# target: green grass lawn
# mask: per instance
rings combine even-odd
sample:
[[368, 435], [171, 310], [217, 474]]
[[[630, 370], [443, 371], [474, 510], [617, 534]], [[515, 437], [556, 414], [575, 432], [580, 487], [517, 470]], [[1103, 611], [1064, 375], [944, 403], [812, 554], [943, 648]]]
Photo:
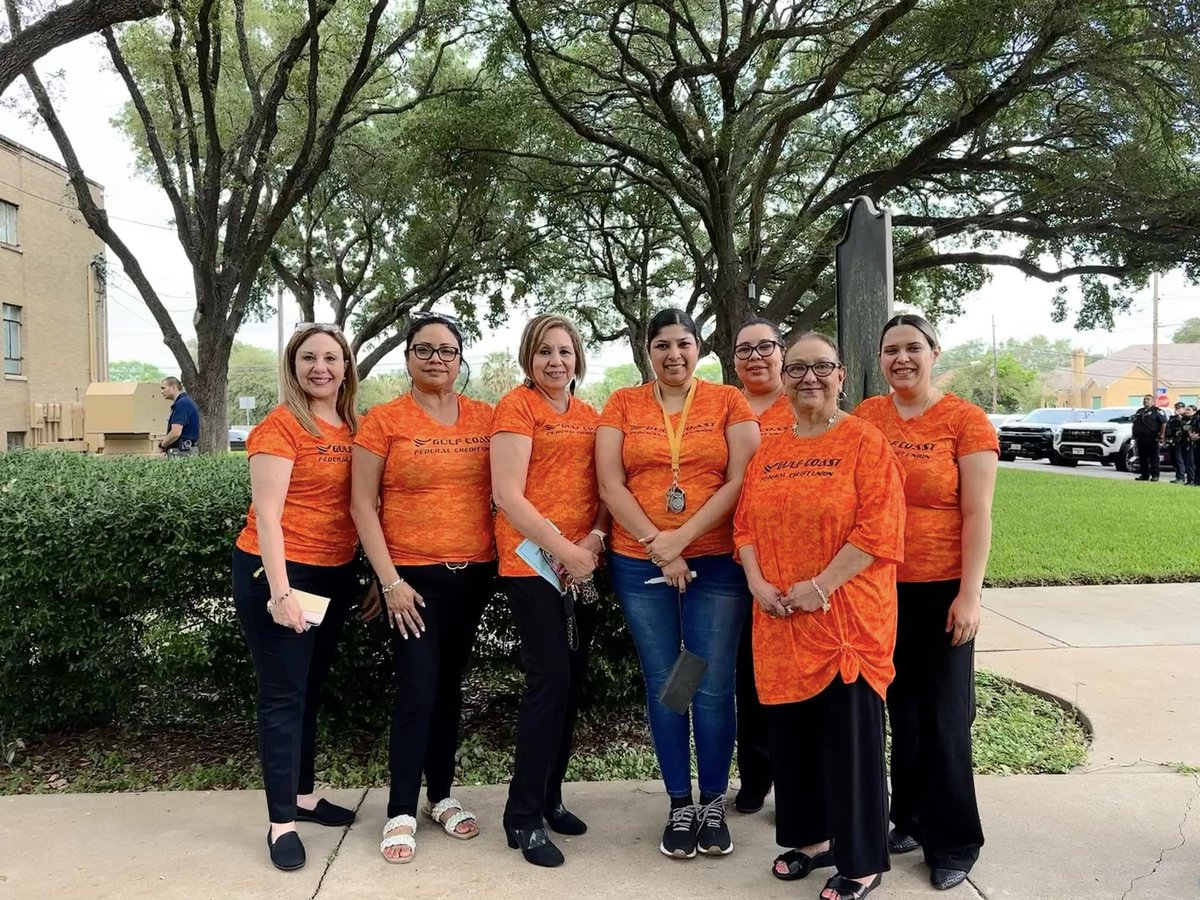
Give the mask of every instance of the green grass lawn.
[[993, 542], [987, 577], [988, 586], [1200, 581], [1200, 490], [1176, 485], [1082, 477], [1001, 468], [998, 474], [993, 517]]

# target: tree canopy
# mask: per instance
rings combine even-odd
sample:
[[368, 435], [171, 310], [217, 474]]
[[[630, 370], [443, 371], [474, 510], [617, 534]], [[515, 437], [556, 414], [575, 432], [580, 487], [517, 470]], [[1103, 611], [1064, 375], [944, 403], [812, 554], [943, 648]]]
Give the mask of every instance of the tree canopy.
[[1200, 317], [1194, 317], [1187, 320], [1172, 334], [1172, 343], [1200, 343]]

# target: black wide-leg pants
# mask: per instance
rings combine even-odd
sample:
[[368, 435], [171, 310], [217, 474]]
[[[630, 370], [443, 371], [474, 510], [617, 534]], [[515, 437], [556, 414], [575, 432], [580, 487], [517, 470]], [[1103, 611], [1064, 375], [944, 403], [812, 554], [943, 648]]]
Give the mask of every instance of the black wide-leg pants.
[[883, 700], [862, 677], [847, 686], [838, 675], [820, 694], [802, 702], [767, 706], [771, 754], [774, 765], [777, 844], [795, 849], [831, 840], [838, 873], [847, 878], [861, 878], [891, 869], [887, 849], [888, 800], [885, 767]]
[[898, 584], [898, 630], [894, 660], [897, 674], [888, 691], [887, 708], [891, 729], [891, 820], [900, 830], [916, 837], [922, 844], [926, 861], [932, 867], [970, 871], [984, 842], [975, 790], [972, 760], [971, 727], [975, 716], [974, 641], [954, 648], [945, 627], [949, 608], [959, 590], [959, 580]]

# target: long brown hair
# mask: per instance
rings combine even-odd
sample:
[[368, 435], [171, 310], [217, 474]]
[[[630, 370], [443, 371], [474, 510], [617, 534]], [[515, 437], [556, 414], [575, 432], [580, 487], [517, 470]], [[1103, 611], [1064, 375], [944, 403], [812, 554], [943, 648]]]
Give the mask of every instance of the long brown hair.
[[339, 416], [353, 435], [358, 429], [358, 416], [356, 410], [356, 398], [359, 382], [354, 355], [343, 333], [333, 325], [312, 324], [297, 330], [288, 342], [281, 364], [284, 404], [306, 431], [316, 437], [322, 436], [309, 406], [309, 396], [301, 386], [296, 373], [296, 356], [302, 343], [315, 334], [325, 334], [333, 338], [341, 348], [346, 367], [344, 381], [339, 390], [336, 406]]

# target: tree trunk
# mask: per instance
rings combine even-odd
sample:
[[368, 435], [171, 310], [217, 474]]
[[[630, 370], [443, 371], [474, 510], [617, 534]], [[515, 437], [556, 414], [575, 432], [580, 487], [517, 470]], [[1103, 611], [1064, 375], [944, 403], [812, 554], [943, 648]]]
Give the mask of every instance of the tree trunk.
[[[200, 448], [202, 454], [228, 452], [228, 421], [227, 402], [229, 364], [233, 341], [225, 335], [225, 324], [221, 316], [210, 314], [201, 318], [197, 326], [197, 361], [198, 369], [194, 385], [185, 385], [200, 409], [201, 417]], [[209, 302], [203, 307], [210, 310], [218, 308], [218, 304]]]
[[634, 362], [637, 367], [642, 379], [642, 383], [648, 383], [654, 379], [655, 375], [650, 362], [647, 344], [648, 340], [647, 320], [627, 319], [627, 329]]
[[737, 328], [757, 310], [748, 298], [746, 280], [739, 265], [735, 262], [728, 265], [721, 265], [716, 274], [716, 288], [711, 305], [714, 326], [705, 349], [716, 354], [721, 365], [724, 383], [740, 387], [734, 365], [733, 344]]

